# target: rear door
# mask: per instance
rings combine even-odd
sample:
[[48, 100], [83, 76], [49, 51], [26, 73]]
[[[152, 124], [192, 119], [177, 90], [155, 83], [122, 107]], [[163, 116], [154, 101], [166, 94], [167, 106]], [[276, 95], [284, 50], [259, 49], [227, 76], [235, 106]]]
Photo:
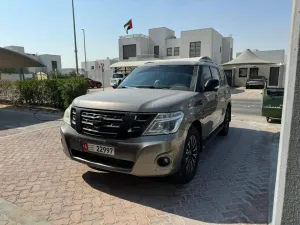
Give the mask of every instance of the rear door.
[[214, 92], [217, 104], [215, 115], [214, 128], [215, 130], [223, 121], [223, 117], [225, 105], [225, 95], [224, 80], [221, 76], [217, 67], [211, 66], [210, 65], [210, 69], [212, 74], [213, 79], [215, 79], [219, 80], [220, 85], [218, 90], [215, 92]]

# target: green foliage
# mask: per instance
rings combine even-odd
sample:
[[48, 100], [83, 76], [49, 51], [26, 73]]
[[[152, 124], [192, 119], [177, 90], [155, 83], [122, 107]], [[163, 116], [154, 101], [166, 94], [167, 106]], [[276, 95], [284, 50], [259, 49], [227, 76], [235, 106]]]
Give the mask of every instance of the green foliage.
[[9, 81], [1, 80], [0, 81], [0, 100], [2, 100], [10, 102], [14, 104], [18, 103], [19, 99], [19, 92], [15, 84], [15, 83]]
[[14, 100], [14, 103], [35, 105], [50, 106], [58, 108], [65, 108], [69, 106], [76, 97], [86, 94], [88, 89], [88, 80], [84, 78], [78, 77], [74, 77], [72, 78], [62, 79], [42, 80], [29, 80], [13, 82], [6, 82], [0, 81], [0, 99], [1, 97], [1, 89], [4, 94], [4, 91], [9, 89], [15, 93], [17, 93], [17, 99]]

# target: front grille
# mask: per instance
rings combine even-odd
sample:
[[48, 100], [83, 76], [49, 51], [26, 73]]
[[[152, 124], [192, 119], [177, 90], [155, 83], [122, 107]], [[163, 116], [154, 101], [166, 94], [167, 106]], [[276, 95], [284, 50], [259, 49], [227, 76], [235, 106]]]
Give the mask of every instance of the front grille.
[[116, 138], [119, 134], [120, 129], [125, 115], [124, 113], [116, 113], [93, 111], [82, 111], [81, 114], [81, 127], [82, 133], [95, 136], [101, 136], [109, 138]]
[[71, 108], [71, 112], [70, 119], [71, 121], [71, 125], [74, 129], [76, 126], [76, 109], [75, 108]]
[[86, 152], [83, 152], [75, 150], [72, 149], [71, 152], [72, 156], [92, 162], [114, 167], [130, 170], [133, 168], [134, 162], [132, 161], [122, 160], [104, 156], [102, 156]]
[[152, 113], [135, 113], [115, 112], [111, 111], [91, 110], [87, 110], [83, 109], [85, 110], [80, 110], [80, 127], [77, 127], [77, 131], [87, 135], [115, 139], [124, 139], [132, 137], [136, 137], [141, 136], [144, 131], [154, 118], [155, 118], [156, 114]]

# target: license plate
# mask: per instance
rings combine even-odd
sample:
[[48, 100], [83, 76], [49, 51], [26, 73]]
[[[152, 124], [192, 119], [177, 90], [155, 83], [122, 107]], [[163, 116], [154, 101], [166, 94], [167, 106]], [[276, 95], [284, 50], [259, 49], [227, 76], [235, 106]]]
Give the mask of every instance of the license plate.
[[88, 143], [84, 143], [83, 146], [84, 151], [88, 151], [95, 152], [107, 155], [113, 155], [115, 154], [114, 149], [114, 147], [107, 146], [101, 145], [97, 145]]

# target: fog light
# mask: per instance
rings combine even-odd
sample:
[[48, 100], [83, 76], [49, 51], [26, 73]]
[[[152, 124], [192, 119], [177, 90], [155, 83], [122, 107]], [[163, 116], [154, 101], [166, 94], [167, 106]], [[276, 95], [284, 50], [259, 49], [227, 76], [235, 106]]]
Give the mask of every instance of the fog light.
[[157, 164], [161, 167], [168, 167], [166, 166], [170, 165], [171, 160], [169, 159], [171, 158], [165, 157], [161, 157], [157, 160]]

